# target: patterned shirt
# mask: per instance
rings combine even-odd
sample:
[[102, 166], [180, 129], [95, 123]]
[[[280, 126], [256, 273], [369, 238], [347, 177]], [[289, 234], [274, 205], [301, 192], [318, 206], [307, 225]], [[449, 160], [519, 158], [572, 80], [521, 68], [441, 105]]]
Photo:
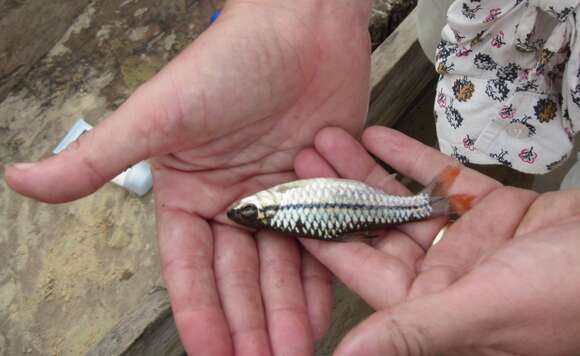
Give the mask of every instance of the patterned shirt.
[[436, 66], [440, 77], [435, 105], [437, 133], [441, 150], [464, 163], [491, 164], [502, 164], [525, 173], [542, 174], [553, 170], [567, 159], [573, 146], [574, 136], [580, 126], [580, 26], [580, 19], [576, 15], [580, 0], [455, 0], [448, 12], [448, 24], [442, 31], [442, 40], [436, 53]]

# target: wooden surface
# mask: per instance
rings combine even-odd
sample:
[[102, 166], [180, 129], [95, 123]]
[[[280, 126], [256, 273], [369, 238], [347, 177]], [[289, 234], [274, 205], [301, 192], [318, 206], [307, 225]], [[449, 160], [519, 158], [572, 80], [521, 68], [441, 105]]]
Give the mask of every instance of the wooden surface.
[[145, 297], [138, 307], [124, 317], [93, 349], [88, 352], [86, 356], [112, 356], [116, 355], [131, 356], [154, 355], [177, 356], [186, 354], [180, 342], [174, 322], [167, 293], [164, 289], [157, 289]]
[[[33, 161], [51, 155], [51, 151], [80, 116], [95, 126], [121, 104], [139, 85], [147, 80], [206, 29], [209, 14], [205, 13], [197, 0], [128, 0], [118, 1], [96, 0], [81, 8], [81, 12], [69, 27], [63, 19], [66, 35], [50, 34], [61, 38], [40, 60], [30, 64], [22, 56], [19, 65], [32, 67], [0, 104], [0, 262], [0, 356], [24, 355], [29, 356], [53, 355], [64, 356], [84, 355], [100, 341], [127, 313], [137, 306], [154, 287], [162, 285], [156, 237], [152, 194], [138, 197], [113, 184], [107, 184], [96, 193], [74, 202], [60, 205], [49, 205], [20, 196], [8, 188], [3, 178], [4, 166], [12, 162]], [[27, 30], [26, 22], [35, 23], [35, 17], [52, 17], [51, 8], [58, 9], [57, 3], [81, 3], [85, 0], [0, 0], [0, 22], [7, 20], [8, 12], [26, 8], [27, 14], [15, 30]], [[33, 39], [11, 42], [10, 53], [0, 51], [0, 57], [25, 52], [30, 41], [47, 41], [43, 35]], [[9, 32], [1, 32], [0, 43], [8, 39]], [[0, 60], [1, 67], [7, 64]]]
[[367, 126], [376, 125], [392, 126], [413, 104], [436, 75], [432, 64], [424, 54], [418, 42], [416, 28], [416, 10], [414, 10], [396, 30], [373, 52], [371, 66], [371, 93], [369, 113], [367, 119]]
[[18, 83], [39, 58], [43, 56], [53, 47], [88, 4], [89, 0], [53, 0], [49, 1], [27, 0], [12, 1], [8, 0], [0, 0], [0, 103], [12, 87]]

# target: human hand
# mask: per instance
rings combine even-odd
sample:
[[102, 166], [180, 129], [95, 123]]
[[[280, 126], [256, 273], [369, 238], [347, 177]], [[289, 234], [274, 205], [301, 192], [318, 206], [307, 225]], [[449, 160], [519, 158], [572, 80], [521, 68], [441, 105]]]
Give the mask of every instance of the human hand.
[[328, 326], [332, 302], [332, 293], [329, 273], [293, 241], [279, 238], [269, 233], [258, 233], [255, 241], [249, 232], [228, 226], [223, 211], [241, 196], [293, 178], [293, 160], [299, 150], [312, 144], [315, 133], [322, 127], [334, 124], [354, 133], [361, 128], [368, 102], [369, 44], [367, 25], [370, 1], [266, 0], [251, 1], [233, 0], [228, 3], [219, 20], [154, 78], [143, 86], [113, 114], [62, 153], [31, 166], [11, 166], [5, 172], [7, 182], [15, 190], [30, 197], [52, 203], [70, 201], [92, 193], [122, 170], [143, 159], [152, 159], [158, 236], [163, 273], [180, 335], [188, 354], [311, 354], [314, 339], [320, 337]]
[[[446, 221], [440, 219], [405, 225], [388, 230], [371, 245], [360, 243], [327, 243], [309, 240], [302, 241], [306, 248], [377, 311], [348, 334], [336, 351], [336, 355], [430, 355], [434, 354], [483, 355], [569, 355], [580, 351], [580, 286], [576, 271], [580, 269], [580, 191], [570, 191], [539, 195], [530, 191], [506, 187], [470, 169], [463, 168], [450, 193], [468, 193], [478, 196], [474, 207], [448, 228], [441, 242], [431, 247], [434, 237]], [[387, 179], [385, 171], [344, 130], [326, 129], [317, 136], [315, 149], [306, 150], [299, 155], [295, 164], [299, 177], [336, 176], [361, 180], [373, 185], [388, 183], [387, 191], [403, 194], [407, 193], [401, 185]], [[444, 167], [453, 163], [450, 158], [399, 133], [385, 128], [370, 128], [363, 136], [364, 147], [401, 173], [427, 185]]]

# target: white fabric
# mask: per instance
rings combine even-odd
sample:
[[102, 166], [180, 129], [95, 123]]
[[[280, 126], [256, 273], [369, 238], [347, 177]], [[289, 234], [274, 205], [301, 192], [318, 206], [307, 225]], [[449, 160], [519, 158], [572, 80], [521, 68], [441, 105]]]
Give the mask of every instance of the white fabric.
[[435, 109], [438, 137], [441, 150], [461, 161], [482, 164], [504, 164], [524, 173], [541, 174], [549, 172], [567, 159], [573, 146], [574, 136], [580, 125], [580, 39], [577, 33], [576, 13], [580, 0], [457, 0], [449, 7], [448, 24], [442, 31], [442, 41], [437, 50], [436, 63], [440, 78]]
[[441, 40], [441, 31], [446, 24], [446, 15], [449, 7], [455, 0], [419, 0], [417, 6], [417, 34], [419, 42], [425, 54], [431, 62], [435, 61], [436, 48]]

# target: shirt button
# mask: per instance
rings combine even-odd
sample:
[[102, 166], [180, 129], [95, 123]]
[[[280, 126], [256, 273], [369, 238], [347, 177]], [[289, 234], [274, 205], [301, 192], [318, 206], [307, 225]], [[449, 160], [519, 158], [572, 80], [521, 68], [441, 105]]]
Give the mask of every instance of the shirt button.
[[527, 126], [522, 123], [512, 123], [508, 125], [506, 130], [509, 136], [516, 138], [524, 138], [529, 136], [529, 130]]
[[517, 43], [515, 47], [517, 51], [521, 52], [522, 53], [529, 53], [534, 52], [537, 50], [532, 46], [528, 44], [518, 43]]

